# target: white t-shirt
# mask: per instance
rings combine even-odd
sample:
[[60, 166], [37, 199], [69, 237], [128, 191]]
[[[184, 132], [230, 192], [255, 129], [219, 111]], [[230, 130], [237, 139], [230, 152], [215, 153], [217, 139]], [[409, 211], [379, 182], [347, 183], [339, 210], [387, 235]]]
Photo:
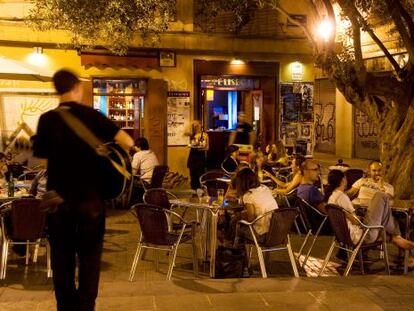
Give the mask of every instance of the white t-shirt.
[[[244, 194], [243, 199], [244, 204], [250, 204], [254, 205], [255, 213], [256, 217], [263, 214], [267, 212], [278, 208], [277, 203], [274, 198], [271, 190], [267, 187], [261, 184], [259, 187], [251, 189], [246, 193]], [[261, 219], [255, 223], [254, 228], [258, 234], [262, 235], [268, 232], [270, 223], [271, 215], [269, 217], [265, 217]]]
[[[355, 211], [354, 207], [348, 196], [343, 192], [338, 190], [335, 190], [331, 195], [328, 200], [328, 203], [337, 205], [348, 211], [352, 213], [356, 212]], [[362, 230], [359, 226], [354, 224], [347, 218], [347, 224], [350, 231], [350, 236], [352, 240], [355, 244], [358, 242], [362, 235]]]
[[143, 150], [135, 153], [133, 157], [132, 163], [132, 167], [134, 171], [140, 174], [140, 178], [146, 182], [150, 182], [152, 177], [154, 167], [159, 164], [159, 163], [156, 156], [154, 152], [150, 150]]
[[359, 190], [358, 197], [360, 199], [367, 199], [371, 200], [375, 194], [375, 193], [380, 192], [384, 192], [390, 195], [390, 196], [394, 196], [394, 190], [393, 186], [385, 182], [382, 185], [376, 182], [371, 178], [362, 178], [358, 180], [351, 186]]

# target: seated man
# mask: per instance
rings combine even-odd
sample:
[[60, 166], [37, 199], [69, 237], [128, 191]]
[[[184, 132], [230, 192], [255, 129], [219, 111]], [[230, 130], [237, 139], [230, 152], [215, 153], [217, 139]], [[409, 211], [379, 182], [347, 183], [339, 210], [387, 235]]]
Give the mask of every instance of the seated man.
[[141, 180], [147, 183], [151, 182], [153, 171], [155, 166], [159, 165], [158, 159], [153, 151], [149, 150], [149, 145], [147, 139], [142, 137], [135, 140], [135, 148], [137, 152], [133, 155], [132, 165], [133, 173], [134, 175], [139, 174]]
[[352, 198], [358, 195], [358, 199], [367, 199], [371, 200], [377, 192], [383, 192], [387, 194], [392, 197], [394, 196], [394, 190], [393, 186], [383, 180], [383, 167], [381, 161], [375, 160], [370, 163], [368, 167], [369, 171], [369, 177], [357, 180], [347, 192], [348, 196]]
[[302, 175], [302, 179], [297, 191], [297, 196], [313, 206], [324, 212], [324, 197], [322, 193], [318, 189], [315, 185], [315, 182], [319, 181], [320, 168], [317, 162], [311, 159], [307, 159], [300, 165], [300, 170]]

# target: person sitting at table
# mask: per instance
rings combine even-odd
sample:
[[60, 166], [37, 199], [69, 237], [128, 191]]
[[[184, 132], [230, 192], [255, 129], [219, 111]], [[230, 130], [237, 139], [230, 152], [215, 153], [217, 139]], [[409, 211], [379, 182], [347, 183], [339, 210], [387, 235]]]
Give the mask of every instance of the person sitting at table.
[[[237, 172], [235, 184], [238, 197], [241, 197], [246, 208], [248, 221], [252, 221], [257, 217], [267, 212], [278, 208], [277, 203], [273, 196], [271, 191], [268, 187], [261, 185], [254, 171], [249, 168], [244, 168]], [[257, 234], [258, 240], [263, 242], [267, 231], [268, 233], [271, 216], [270, 214], [266, 217], [261, 219], [255, 223], [254, 228]], [[250, 231], [247, 226], [241, 226], [237, 237], [252, 239]]]
[[354, 198], [356, 196], [360, 199], [372, 199], [377, 192], [382, 192], [387, 194], [392, 197], [394, 196], [394, 190], [393, 186], [383, 180], [383, 165], [379, 160], [375, 160], [369, 163], [368, 169], [368, 173], [369, 177], [358, 179], [347, 192], [347, 193], [350, 198]]
[[135, 149], [137, 152], [133, 155], [132, 166], [133, 174], [135, 175], [139, 173], [140, 179], [146, 183], [150, 183], [152, 177], [153, 171], [155, 166], [159, 165], [158, 159], [153, 151], [149, 150], [149, 144], [146, 138], [142, 137], [135, 140]]
[[276, 144], [269, 144], [266, 148], [267, 156], [267, 160], [270, 165], [275, 166], [287, 166], [289, 165], [289, 161], [284, 144], [281, 140], [277, 140]]
[[[383, 192], [376, 192], [369, 204], [365, 218], [364, 223], [369, 226], [375, 226], [380, 225], [384, 226], [386, 233], [390, 236], [391, 242], [400, 248], [405, 249], [414, 249], [414, 242], [404, 239], [401, 235], [398, 223], [394, 218], [390, 206], [390, 197]], [[337, 205], [341, 207], [345, 210], [356, 216], [354, 207], [350, 199], [345, 193], [347, 182], [345, 175], [341, 170], [332, 170], [328, 175], [328, 185], [325, 192], [325, 197], [328, 203]], [[346, 213], [348, 227], [350, 231], [351, 240], [356, 244], [364, 233], [362, 229], [354, 218], [347, 214]], [[366, 238], [364, 243], [374, 243], [379, 237], [379, 230], [370, 230]]]
[[301, 155], [296, 155], [294, 159], [292, 160], [291, 167], [293, 175], [292, 179], [288, 182], [284, 182], [277, 178], [267, 171], [264, 171], [264, 176], [272, 179], [272, 181], [278, 186], [274, 189], [273, 190], [273, 194], [278, 195], [276, 194], [280, 194], [284, 195], [287, 194], [298, 187], [302, 181], [302, 177], [303, 177], [302, 173], [300, 169], [301, 164], [304, 162], [305, 158]]
[[325, 209], [324, 208], [325, 204], [323, 195], [315, 185], [315, 183], [319, 181], [320, 169], [319, 164], [314, 160], [310, 159], [306, 159], [300, 166], [300, 170], [302, 175], [302, 179], [297, 191], [297, 196], [305, 201], [314, 207], [325, 213]]
[[223, 162], [221, 164], [222, 169], [228, 174], [234, 174], [237, 170], [239, 163], [238, 157], [239, 151], [239, 147], [235, 145], [230, 145], [227, 149], [227, 155]]

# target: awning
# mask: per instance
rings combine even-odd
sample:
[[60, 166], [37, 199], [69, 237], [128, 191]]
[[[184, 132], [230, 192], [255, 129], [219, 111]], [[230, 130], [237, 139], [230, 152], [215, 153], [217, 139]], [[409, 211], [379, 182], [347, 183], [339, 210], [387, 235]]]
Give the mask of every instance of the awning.
[[47, 82], [52, 80], [53, 73], [44, 72], [40, 69], [25, 63], [7, 58], [3, 56], [0, 56], [0, 79], [17, 80], [23, 80], [40, 81]]
[[100, 67], [98, 66], [115, 67], [122, 67], [147, 68], [154, 69], [159, 67], [158, 57], [146, 57], [124, 56], [102, 55], [85, 54], [81, 54], [81, 65], [86, 66], [93, 66]]

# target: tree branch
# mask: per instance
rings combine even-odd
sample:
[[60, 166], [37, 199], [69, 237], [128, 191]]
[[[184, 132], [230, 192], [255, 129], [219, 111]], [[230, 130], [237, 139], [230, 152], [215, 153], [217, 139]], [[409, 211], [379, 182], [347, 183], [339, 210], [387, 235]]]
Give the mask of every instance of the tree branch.
[[296, 19], [291, 18], [290, 14], [284, 9], [278, 5], [272, 7], [275, 9], [283, 15], [293, 24], [294, 24], [300, 28], [305, 32], [306, 37], [310, 40], [312, 45], [316, 47], [316, 43], [313, 38], [310, 31], [307, 27], [295, 20]]
[[[398, 0], [385, 0], [388, 9], [400, 35], [403, 41], [409, 55], [409, 59], [414, 63], [414, 46], [413, 39], [407, 31], [406, 26], [400, 16], [405, 12], [407, 16], [407, 13], [401, 5]], [[410, 32], [414, 31], [414, 26], [410, 17], [408, 19], [411, 23], [411, 29], [409, 23], [407, 22]], [[404, 18], [407, 21], [405, 17]]]
[[347, 7], [351, 10], [351, 14], [358, 17], [358, 19], [359, 23], [363, 30], [369, 34], [372, 39], [378, 46], [384, 54], [393, 67], [396, 72], [399, 73], [401, 69], [399, 65], [385, 46], [380, 39], [379, 39], [371, 28], [365, 20], [354, 4], [349, 4], [349, 2], [347, 1], [338, 1], [338, 2], [342, 8], [346, 8]]

